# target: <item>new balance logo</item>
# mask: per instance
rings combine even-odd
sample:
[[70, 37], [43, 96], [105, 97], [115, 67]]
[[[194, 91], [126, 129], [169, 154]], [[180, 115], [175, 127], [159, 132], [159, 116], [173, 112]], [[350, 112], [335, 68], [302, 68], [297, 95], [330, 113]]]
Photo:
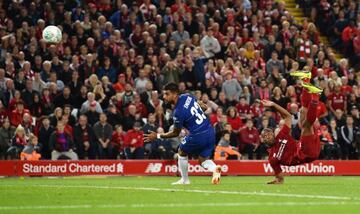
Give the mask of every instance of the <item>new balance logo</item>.
[[162, 167], [162, 163], [150, 163], [145, 171], [145, 173], [159, 173], [161, 171]]

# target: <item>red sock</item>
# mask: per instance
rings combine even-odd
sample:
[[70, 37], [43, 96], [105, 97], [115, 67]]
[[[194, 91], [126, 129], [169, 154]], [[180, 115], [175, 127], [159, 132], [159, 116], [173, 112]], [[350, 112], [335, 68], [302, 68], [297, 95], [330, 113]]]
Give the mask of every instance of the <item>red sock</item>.
[[308, 106], [308, 111], [306, 116], [306, 120], [311, 124], [313, 124], [315, 121], [317, 117], [317, 106], [319, 102], [318, 100], [311, 100], [311, 101]]
[[301, 105], [304, 107], [308, 108], [310, 101], [311, 103], [312, 98], [312, 94], [311, 94], [304, 88], [302, 89], [301, 100]]
[[303, 80], [302, 78], [303, 83], [310, 83], [310, 80], [312, 80], [308, 78], [304, 78]]

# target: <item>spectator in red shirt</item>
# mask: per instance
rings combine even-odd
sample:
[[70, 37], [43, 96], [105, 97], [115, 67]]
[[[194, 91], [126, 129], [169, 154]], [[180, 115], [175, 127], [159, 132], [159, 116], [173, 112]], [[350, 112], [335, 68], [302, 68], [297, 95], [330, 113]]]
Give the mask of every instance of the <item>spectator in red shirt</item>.
[[258, 152], [261, 150], [257, 150], [258, 147], [260, 142], [259, 133], [257, 129], [252, 125], [254, 125], [252, 120], [248, 119], [246, 122], [245, 127], [239, 132], [241, 140], [240, 143], [240, 151], [241, 151], [247, 154], [250, 160], [254, 159], [254, 152], [256, 152], [257, 159], [261, 159], [264, 153], [262, 152]]
[[130, 130], [126, 133], [125, 138], [124, 144], [125, 150], [126, 159], [144, 159], [144, 150], [143, 145], [144, 147], [143, 135], [143, 131], [141, 131], [141, 125], [139, 122], [135, 122], [133, 126], [133, 129]]
[[123, 74], [119, 74], [118, 76], [118, 80], [114, 85], [113, 83], [113, 87], [116, 92], [120, 92], [122, 93], [125, 89], [125, 85], [126, 83], [125, 78], [125, 74], [121, 73]]
[[257, 118], [261, 116], [262, 114], [263, 116], [264, 111], [264, 107], [261, 105], [260, 100], [257, 99], [251, 106], [250, 109], [251, 117], [253, 118]]
[[218, 107], [216, 111], [217, 112], [212, 113], [210, 116], [210, 121], [212, 125], [214, 125], [220, 121], [221, 117], [223, 114], [223, 109], [220, 107]]
[[16, 105], [16, 109], [12, 111], [11, 116], [11, 124], [16, 127], [21, 123], [23, 119], [23, 115], [26, 113], [30, 114], [30, 111], [24, 108], [24, 103], [22, 101], [18, 101]]
[[115, 158], [119, 155], [121, 159], [123, 159], [125, 158], [124, 149], [124, 145], [126, 134], [123, 130], [123, 129], [121, 125], [117, 125], [115, 128], [115, 131], [113, 132], [111, 142], [113, 146], [114, 150], [114, 154]]
[[331, 112], [335, 115], [335, 111], [338, 109], [345, 110], [345, 112], [347, 108], [346, 104], [347, 106], [346, 98], [345, 94], [341, 92], [341, 86], [340, 84], [336, 84], [335, 87], [335, 91], [329, 95], [328, 96], [328, 106]]
[[181, 12], [179, 13], [191, 12], [191, 10], [184, 2], [183, 4], [183, 0], [176, 0], [174, 4], [171, 7], [171, 13], [173, 14], [179, 11]]
[[345, 52], [346, 56], [348, 56], [350, 55], [352, 40], [355, 36], [357, 31], [357, 29], [355, 25], [354, 21], [351, 20], [349, 23], [350, 24], [346, 27], [344, 29], [341, 34], [341, 36], [343, 44], [343, 51]]
[[141, 102], [141, 99], [139, 94], [135, 94], [134, 96], [133, 105], [135, 105], [137, 110], [137, 112], [136, 113], [141, 115], [142, 118], [146, 118], [148, 114], [148, 111], [145, 104]]
[[1, 127], [5, 119], [9, 118], [10, 115], [9, 114], [8, 109], [4, 106], [2, 101], [0, 99], [0, 125]]
[[22, 103], [21, 95], [20, 91], [16, 90], [14, 94], [14, 97], [11, 99], [9, 101], [8, 107], [10, 111], [11, 111], [15, 110], [17, 103], [21, 101]]
[[246, 119], [250, 113], [250, 107], [246, 100], [246, 98], [242, 96], [241, 98], [240, 96], [240, 101], [236, 106], [236, 108], [238, 112], [241, 119]]
[[355, 38], [353, 40], [353, 48], [356, 55], [359, 55], [360, 53], [360, 28], [358, 29], [357, 29]]
[[231, 126], [233, 130], [233, 132], [238, 133], [243, 126], [243, 124], [241, 118], [239, 117], [235, 107], [230, 107], [227, 111], [227, 121]]
[[342, 84], [341, 88], [341, 92], [347, 96], [352, 93], [352, 88], [348, 83], [348, 77], [344, 76], [342, 77], [341, 78]]

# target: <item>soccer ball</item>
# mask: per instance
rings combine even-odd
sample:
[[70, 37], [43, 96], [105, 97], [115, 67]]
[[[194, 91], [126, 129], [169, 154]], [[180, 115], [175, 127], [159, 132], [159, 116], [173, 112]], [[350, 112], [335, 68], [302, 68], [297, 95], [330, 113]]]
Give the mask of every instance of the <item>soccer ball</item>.
[[58, 43], [60, 42], [62, 38], [62, 34], [61, 30], [58, 27], [51, 25], [49, 26], [48, 26], [43, 30], [42, 35], [43, 39], [48, 43]]

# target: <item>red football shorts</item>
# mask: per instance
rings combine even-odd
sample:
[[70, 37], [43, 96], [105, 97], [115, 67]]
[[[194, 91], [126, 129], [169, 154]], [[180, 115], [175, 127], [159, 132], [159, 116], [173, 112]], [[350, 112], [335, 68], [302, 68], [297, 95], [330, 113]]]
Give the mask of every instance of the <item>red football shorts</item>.
[[312, 134], [314, 135], [302, 136], [300, 137], [301, 147], [299, 153], [299, 160], [300, 158], [301, 162], [306, 163], [311, 162], [317, 159], [319, 156], [321, 148], [320, 145], [320, 140], [318, 135], [316, 134]]

